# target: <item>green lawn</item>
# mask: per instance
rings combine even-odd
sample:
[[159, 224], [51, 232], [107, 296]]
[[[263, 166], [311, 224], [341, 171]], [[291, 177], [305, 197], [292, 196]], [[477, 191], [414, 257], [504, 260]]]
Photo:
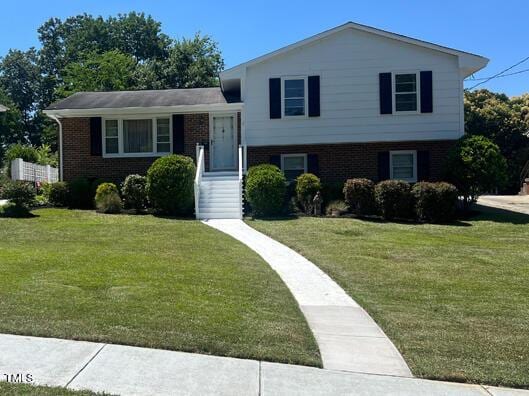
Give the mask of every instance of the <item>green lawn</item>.
[[343, 218], [305, 218], [271, 221], [248, 221], [249, 225], [285, 243], [310, 259], [335, 280], [372, 315], [400, 350], [416, 376], [437, 379], [485, 383], [529, 388], [529, 216], [509, 214], [485, 214], [454, 225], [418, 225], [390, 223]]
[[160, 218], [151, 216], [111, 215], [98, 214], [92, 211], [76, 211], [56, 209], [34, 210], [37, 217], [26, 219], [0, 219], [0, 333], [8, 333], [106, 342], [237, 357], [320, 366], [321, 362], [317, 345], [295, 301], [276, 273], [259, 257], [246, 247], [227, 236], [197, 221]]
[[102, 393], [96, 393], [88, 391], [74, 391], [59, 387], [35, 386], [27, 384], [23, 384], [0, 382], [0, 394], [3, 396], [96, 396], [105, 395]]

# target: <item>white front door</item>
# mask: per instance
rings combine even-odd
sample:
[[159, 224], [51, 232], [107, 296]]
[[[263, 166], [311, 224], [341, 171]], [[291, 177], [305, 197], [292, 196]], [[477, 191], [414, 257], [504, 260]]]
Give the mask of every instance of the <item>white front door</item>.
[[211, 170], [232, 170], [236, 169], [236, 138], [235, 115], [214, 115], [212, 118], [212, 126], [210, 134], [210, 164]]

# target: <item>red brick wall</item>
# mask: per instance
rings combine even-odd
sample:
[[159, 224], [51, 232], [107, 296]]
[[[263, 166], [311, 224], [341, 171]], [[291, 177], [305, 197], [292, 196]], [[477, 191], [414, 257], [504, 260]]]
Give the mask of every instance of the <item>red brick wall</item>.
[[394, 150], [426, 150], [430, 152], [430, 180], [437, 180], [441, 179], [442, 165], [448, 151], [454, 143], [453, 139], [441, 141], [426, 141], [402, 142], [343, 144], [313, 145], [279, 146], [248, 147], [248, 166], [269, 162], [270, 155], [275, 155], [297, 153], [318, 154], [320, 176], [323, 181], [336, 181], [340, 182], [353, 177], [365, 177], [376, 181], [378, 177], [378, 152]]
[[[115, 181], [121, 181], [128, 175], [133, 173], [144, 174], [157, 157], [135, 158], [104, 158], [100, 156], [90, 156], [90, 118], [67, 118], [62, 120], [63, 130], [63, 164], [64, 180], [71, 180], [76, 177], [81, 176], [93, 178], [100, 178]], [[196, 160], [196, 143], [206, 144], [209, 142], [209, 113], [204, 113], [184, 114], [184, 154]], [[209, 169], [209, 150], [205, 150], [206, 169]], [[240, 122], [238, 122], [238, 140], [240, 143]], [[240, 112], [237, 117], [240, 121]]]

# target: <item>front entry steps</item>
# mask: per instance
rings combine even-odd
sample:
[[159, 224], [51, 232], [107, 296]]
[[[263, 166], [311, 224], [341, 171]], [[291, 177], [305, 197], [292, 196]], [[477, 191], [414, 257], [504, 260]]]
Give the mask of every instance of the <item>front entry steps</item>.
[[203, 174], [200, 184], [200, 189], [197, 219], [242, 219], [242, 203], [239, 176], [237, 172], [208, 172]]

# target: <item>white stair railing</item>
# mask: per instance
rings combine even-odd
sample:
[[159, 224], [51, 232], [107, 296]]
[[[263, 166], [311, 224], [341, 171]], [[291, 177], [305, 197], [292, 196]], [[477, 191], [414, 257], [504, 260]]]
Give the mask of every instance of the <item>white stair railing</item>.
[[199, 208], [200, 190], [200, 186], [202, 178], [204, 171], [204, 146], [197, 144], [197, 167], [195, 179], [194, 184], [195, 208], [195, 213], [197, 220], [199, 217]]
[[242, 220], [243, 216], [243, 149], [241, 145], [239, 145], [238, 150], [238, 155], [239, 177], [239, 203], [240, 217]]

